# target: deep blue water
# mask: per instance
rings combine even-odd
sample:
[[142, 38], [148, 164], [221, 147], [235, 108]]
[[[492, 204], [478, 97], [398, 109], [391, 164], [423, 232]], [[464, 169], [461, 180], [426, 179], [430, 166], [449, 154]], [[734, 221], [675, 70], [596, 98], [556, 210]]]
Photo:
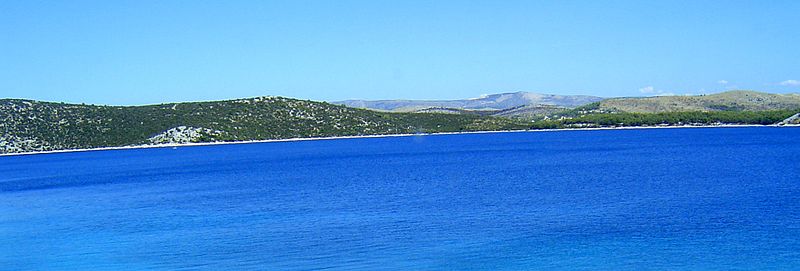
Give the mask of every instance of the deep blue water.
[[775, 270], [800, 268], [800, 128], [699, 128], [691, 129], [667, 129], [476, 134], [330, 140], [108, 151], [0, 157], [0, 270], [206, 269], [311, 270], [576, 270]]

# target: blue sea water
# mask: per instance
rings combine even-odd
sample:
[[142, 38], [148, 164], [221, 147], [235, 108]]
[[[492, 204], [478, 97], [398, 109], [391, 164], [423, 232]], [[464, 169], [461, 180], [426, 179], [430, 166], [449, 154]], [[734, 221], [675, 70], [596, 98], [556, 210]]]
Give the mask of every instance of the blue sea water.
[[380, 270], [793, 270], [800, 268], [800, 128], [695, 128], [665, 129], [496, 133], [328, 140], [105, 151], [0, 157], [0, 270]]

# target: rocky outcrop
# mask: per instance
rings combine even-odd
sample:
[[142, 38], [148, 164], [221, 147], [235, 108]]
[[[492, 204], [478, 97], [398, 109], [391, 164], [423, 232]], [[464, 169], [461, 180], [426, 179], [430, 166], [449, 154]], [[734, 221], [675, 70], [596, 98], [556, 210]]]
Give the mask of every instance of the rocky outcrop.
[[800, 124], [800, 113], [798, 113], [794, 115], [776, 124], [779, 125], [783, 125]]
[[179, 126], [165, 131], [148, 139], [149, 142], [153, 144], [182, 144], [187, 143], [208, 142], [215, 141], [226, 133], [225, 132], [206, 128], [189, 127], [185, 126]]

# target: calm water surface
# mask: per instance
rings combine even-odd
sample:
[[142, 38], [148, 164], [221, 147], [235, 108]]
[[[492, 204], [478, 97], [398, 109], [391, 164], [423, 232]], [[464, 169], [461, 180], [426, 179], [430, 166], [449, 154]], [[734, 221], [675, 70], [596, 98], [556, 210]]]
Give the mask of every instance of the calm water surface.
[[0, 270], [174, 270], [178, 269], [339, 270], [525, 270], [537, 269], [636, 270], [796, 270], [800, 264], [800, 128], [641, 129], [637, 130], [509, 133], [354, 139], [129, 150], [0, 157]]

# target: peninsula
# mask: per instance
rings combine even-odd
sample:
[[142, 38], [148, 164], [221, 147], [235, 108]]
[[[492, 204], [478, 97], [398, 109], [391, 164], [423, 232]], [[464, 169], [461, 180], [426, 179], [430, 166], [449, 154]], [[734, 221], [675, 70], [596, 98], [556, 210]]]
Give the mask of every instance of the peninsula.
[[474, 99], [439, 101], [351, 101], [331, 103], [270, 96], [221, 101], [174, 103], [139, 106], [117, 106], [72, 104], [16, 99], [0, 99], [0, 153], [16, 153], [169, 144], [231, 142], [380, 135], [550, 129], [634, 127], [648, 126], [761, 125], [792, 125], [800, 122], [800, 94], [773, 94], [749, 91], [732, 91], [712, 95], [606, 99], [590, 96], [565, 96], [521, 92], [497, 94]]

